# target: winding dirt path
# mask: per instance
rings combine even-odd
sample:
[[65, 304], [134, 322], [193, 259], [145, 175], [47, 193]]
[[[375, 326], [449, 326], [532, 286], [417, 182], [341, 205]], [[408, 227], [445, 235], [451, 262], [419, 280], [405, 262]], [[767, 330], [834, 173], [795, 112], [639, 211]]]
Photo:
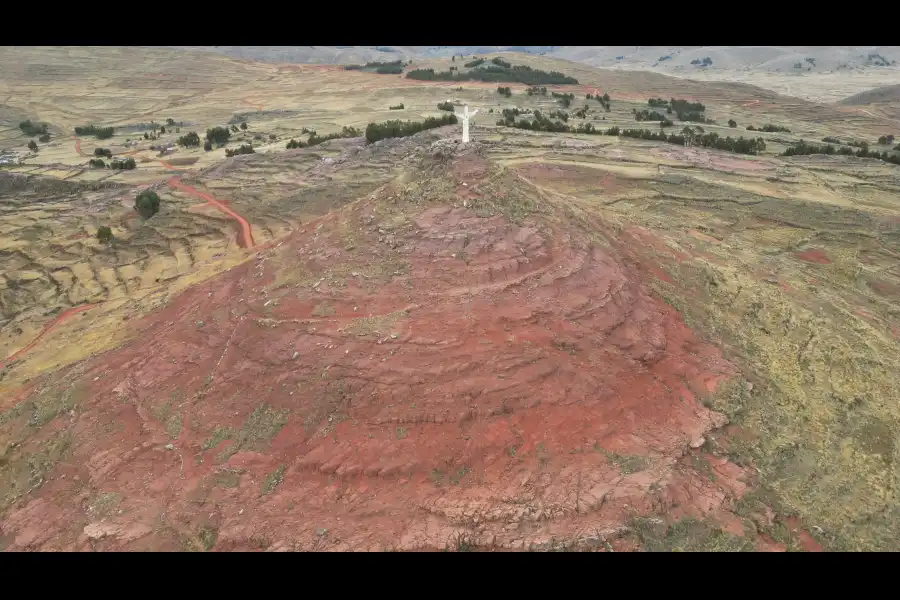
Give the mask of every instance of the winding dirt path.
[[166, 182], [172, 188], [180, 190], [192, 196], [205, 200], [219, 210], [237, 221], [240, 226], [240, 235], [238, 239], [239, 246], [243, 248], [251, 248], [255, 245], [252, 236], [251, 226], [244, 218], [210, 195], [185, 184], [181, 183], [180, 177], [173, 177]]
[[40, 333], [27, 345], [6, 358], [3, 362], [0, 362], [0, 368], [11, 362], [15, 361], [19, 356], [29, 351], [46, 335], [53, 329], [65, 320], [79, 313], [94, 307], [94, 304], [87, 304], [68, 309], [59, 315], [52, 321], [44, 326]]

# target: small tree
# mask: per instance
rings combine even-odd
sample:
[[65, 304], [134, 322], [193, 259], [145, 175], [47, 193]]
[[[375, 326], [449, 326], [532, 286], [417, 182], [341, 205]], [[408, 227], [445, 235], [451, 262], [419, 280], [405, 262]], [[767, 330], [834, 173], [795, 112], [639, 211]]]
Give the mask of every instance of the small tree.
[[738, 127], [737, 126], [737, 124], [735, 120], [731, 119], [728, 122], [729, 127], [734, 128]]
[[[226, 127], [215, 127], [207, 130], [206, 138], [211, 142], [216, 144], [217, 146], [221, 146], [227, 144], [232, 133]], [[235, 131], [238, 129], [233, 126]]]
[[211, 140], [207, 140], [204, 144], [204, 150], [208, 152], [212, 150], [213, 148]]
[[242, 122], [240, 126], [241, 131], [242, 130], [246, 130], [248, 129], [248, 125], [246, 122]]
[[38, 147], [37, 143], [33, 140], [32, 140], [28, 143], [28, 147], [32, 152], [36, 152], [38, 151]]
[[101, 244], [109, 244], [113, 239], [113, 235], [110, 227], [106, 226], [100, 226], [97, 230], [96, 236]]
[[145, 219], [149, 219], [159, 212], [160, 204], [160, 198], [153, 190], [144, 190], [137, 195], [134, 207], [137, 212]]
[[176, 124], [173, 118], [167, 118], [166, 120], [166, 124], [170, 126], [174, 126]]
[[161, 126], [160, 129], [160, 134], [165, 134], [166, 132], [166, 130], [164, 126]]

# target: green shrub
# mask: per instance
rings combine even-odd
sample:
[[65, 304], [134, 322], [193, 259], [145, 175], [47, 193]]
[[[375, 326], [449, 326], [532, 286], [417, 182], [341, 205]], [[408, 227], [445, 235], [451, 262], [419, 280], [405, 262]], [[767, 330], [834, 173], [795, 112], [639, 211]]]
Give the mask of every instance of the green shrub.
[[120, 160], [116, 159], [112, 160], [109, 164], [109, 168], [113, 169], [122, 170], [132, 170], [136, 168], [136, 163], [134, 159], [129, 157], [124, 160]]
[[198, 133], [193, 131], [178, 138], [176, 141], [177, 144], [187, 148], [194, 147], [199, 147], [201, 143], [201, 139]]
[[98, 147], [94, 149], [94, 157], [101, 157], [112, 158], [112, 154], [111, 150]]
[[496, 89], [499, 94], [508, 98], [512, 96], [512, 92], [510, 87], [504, 87], [500, 86]]
[[42, 135], [47, 133], [47, 124], [43, 123], [39, 124], [33, 123], [29, 120], [20, 122], [19, 127], [26, 136], [33, 136]]
[[442, 102], [437, 104], [438, 109], [443, 111], [454, 112], [455, 108], [453, 104], [450, 102]]
[[242, 130], [246, 130], [248, 129], [248, 125], [246, 122], [242, 122], [240, 126], [241, 131]]
[[38, 141], [42, 143], [46, 143], [50, 142], [51, 138], [50, 134], [42, 134], [38, 139]]
[[111, 228], [107, 226], [101, 226], [97, 229], [96, 236], [101, 244], [107, 244], [113, 241], [113, 236]]
[[139, 213], [142, 218], [149, 219], [159, 212], [160, 206], [160, 198], [153, 190], [144, 190], [137, 195], [134, 206], [135, 210]]
[[217, 146], [221, 146], [227, 144], [231, 135], [231, 131], [227, 128], [218, 126], [207, 130], [206, 135], [206, 139], [211, 143], [213, 143]]
[[30, 140], [27, 146], [32, 152], [36, 152], [38, 151], [38, 147], [37, 143], [33, 140]]
[[104, 168], [107, 166], [106, 165], [102, 159], [96, 158], [98, 159], [90, 159], [89, 162], [89, 166], [93, 168]]
[[404, 109], [404, 105], [405, 104], [401, 103], [400, 104], [392, 106], [389, 107], [390, 110], [402, 110]]

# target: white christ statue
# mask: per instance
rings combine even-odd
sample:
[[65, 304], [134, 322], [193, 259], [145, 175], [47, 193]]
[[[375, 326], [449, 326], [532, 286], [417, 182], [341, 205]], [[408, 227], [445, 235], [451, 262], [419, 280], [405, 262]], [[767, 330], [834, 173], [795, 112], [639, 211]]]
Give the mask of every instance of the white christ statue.
[[478, 108], [471, 113], [470, 114], [467, 103], [464, 107], [464, 112], [462, 115], [458, 114], [455, 115], [462, 121], [463, 126], [462, 143], [469, 143], [469, 118], [474, 116], [478, 113]]

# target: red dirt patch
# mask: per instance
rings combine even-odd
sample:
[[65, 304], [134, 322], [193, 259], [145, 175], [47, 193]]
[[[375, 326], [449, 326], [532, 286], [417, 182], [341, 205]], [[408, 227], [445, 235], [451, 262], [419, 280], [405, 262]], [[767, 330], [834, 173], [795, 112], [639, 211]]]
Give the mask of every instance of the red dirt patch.
[[[735, 530], [729, 503], [744, 493], [743, 470], [723, 459], [703, 455], [708, 467], [696, 471], [685, 451], [725, 420], [698, 401], [737, 370], [687, 328], [676, 311], [649, 294], [632, 262], [561, 227], [544, 238], [536, 227], [512, 225], [501, 218], [479, 218], [466, 209], [432, 208], [415, 214], [401, 226], [377, 212], [373, 200], [308, 225], [259, 257], [182, 294], [165, 308], [140, 320], [134, 341], [85, 363], [75, 383], [86, 387], [85, 399], [71, 419], [72, 453], [44, 485], [7, 512], [0, 524], [13, 549], [164, 549], [211, 539], [217, 549], [408, 549], [445, 547], [460, 532], [485, 546], [519, 548], [600, 532], [613, 538], [630, 516], [655, 513], [712, 518]], [[122, 512], [103, 520], [88, 511], [84, 499], [115, 492]], [[284, 413], [284, 427], [260, 425], [262, 403]], [[272, 281], [287, 276], [301, 282], [277, 287]], [[341, 236], [355, 231], [355, 254]], [[652, 234], [636, 228], [630, 234], [652, 241]]]
[[795, 257], [806, 262], [817, 264], [830, 264], [831, 261], [822, 249], [815, 248], [807, 250], [793, 253]]

